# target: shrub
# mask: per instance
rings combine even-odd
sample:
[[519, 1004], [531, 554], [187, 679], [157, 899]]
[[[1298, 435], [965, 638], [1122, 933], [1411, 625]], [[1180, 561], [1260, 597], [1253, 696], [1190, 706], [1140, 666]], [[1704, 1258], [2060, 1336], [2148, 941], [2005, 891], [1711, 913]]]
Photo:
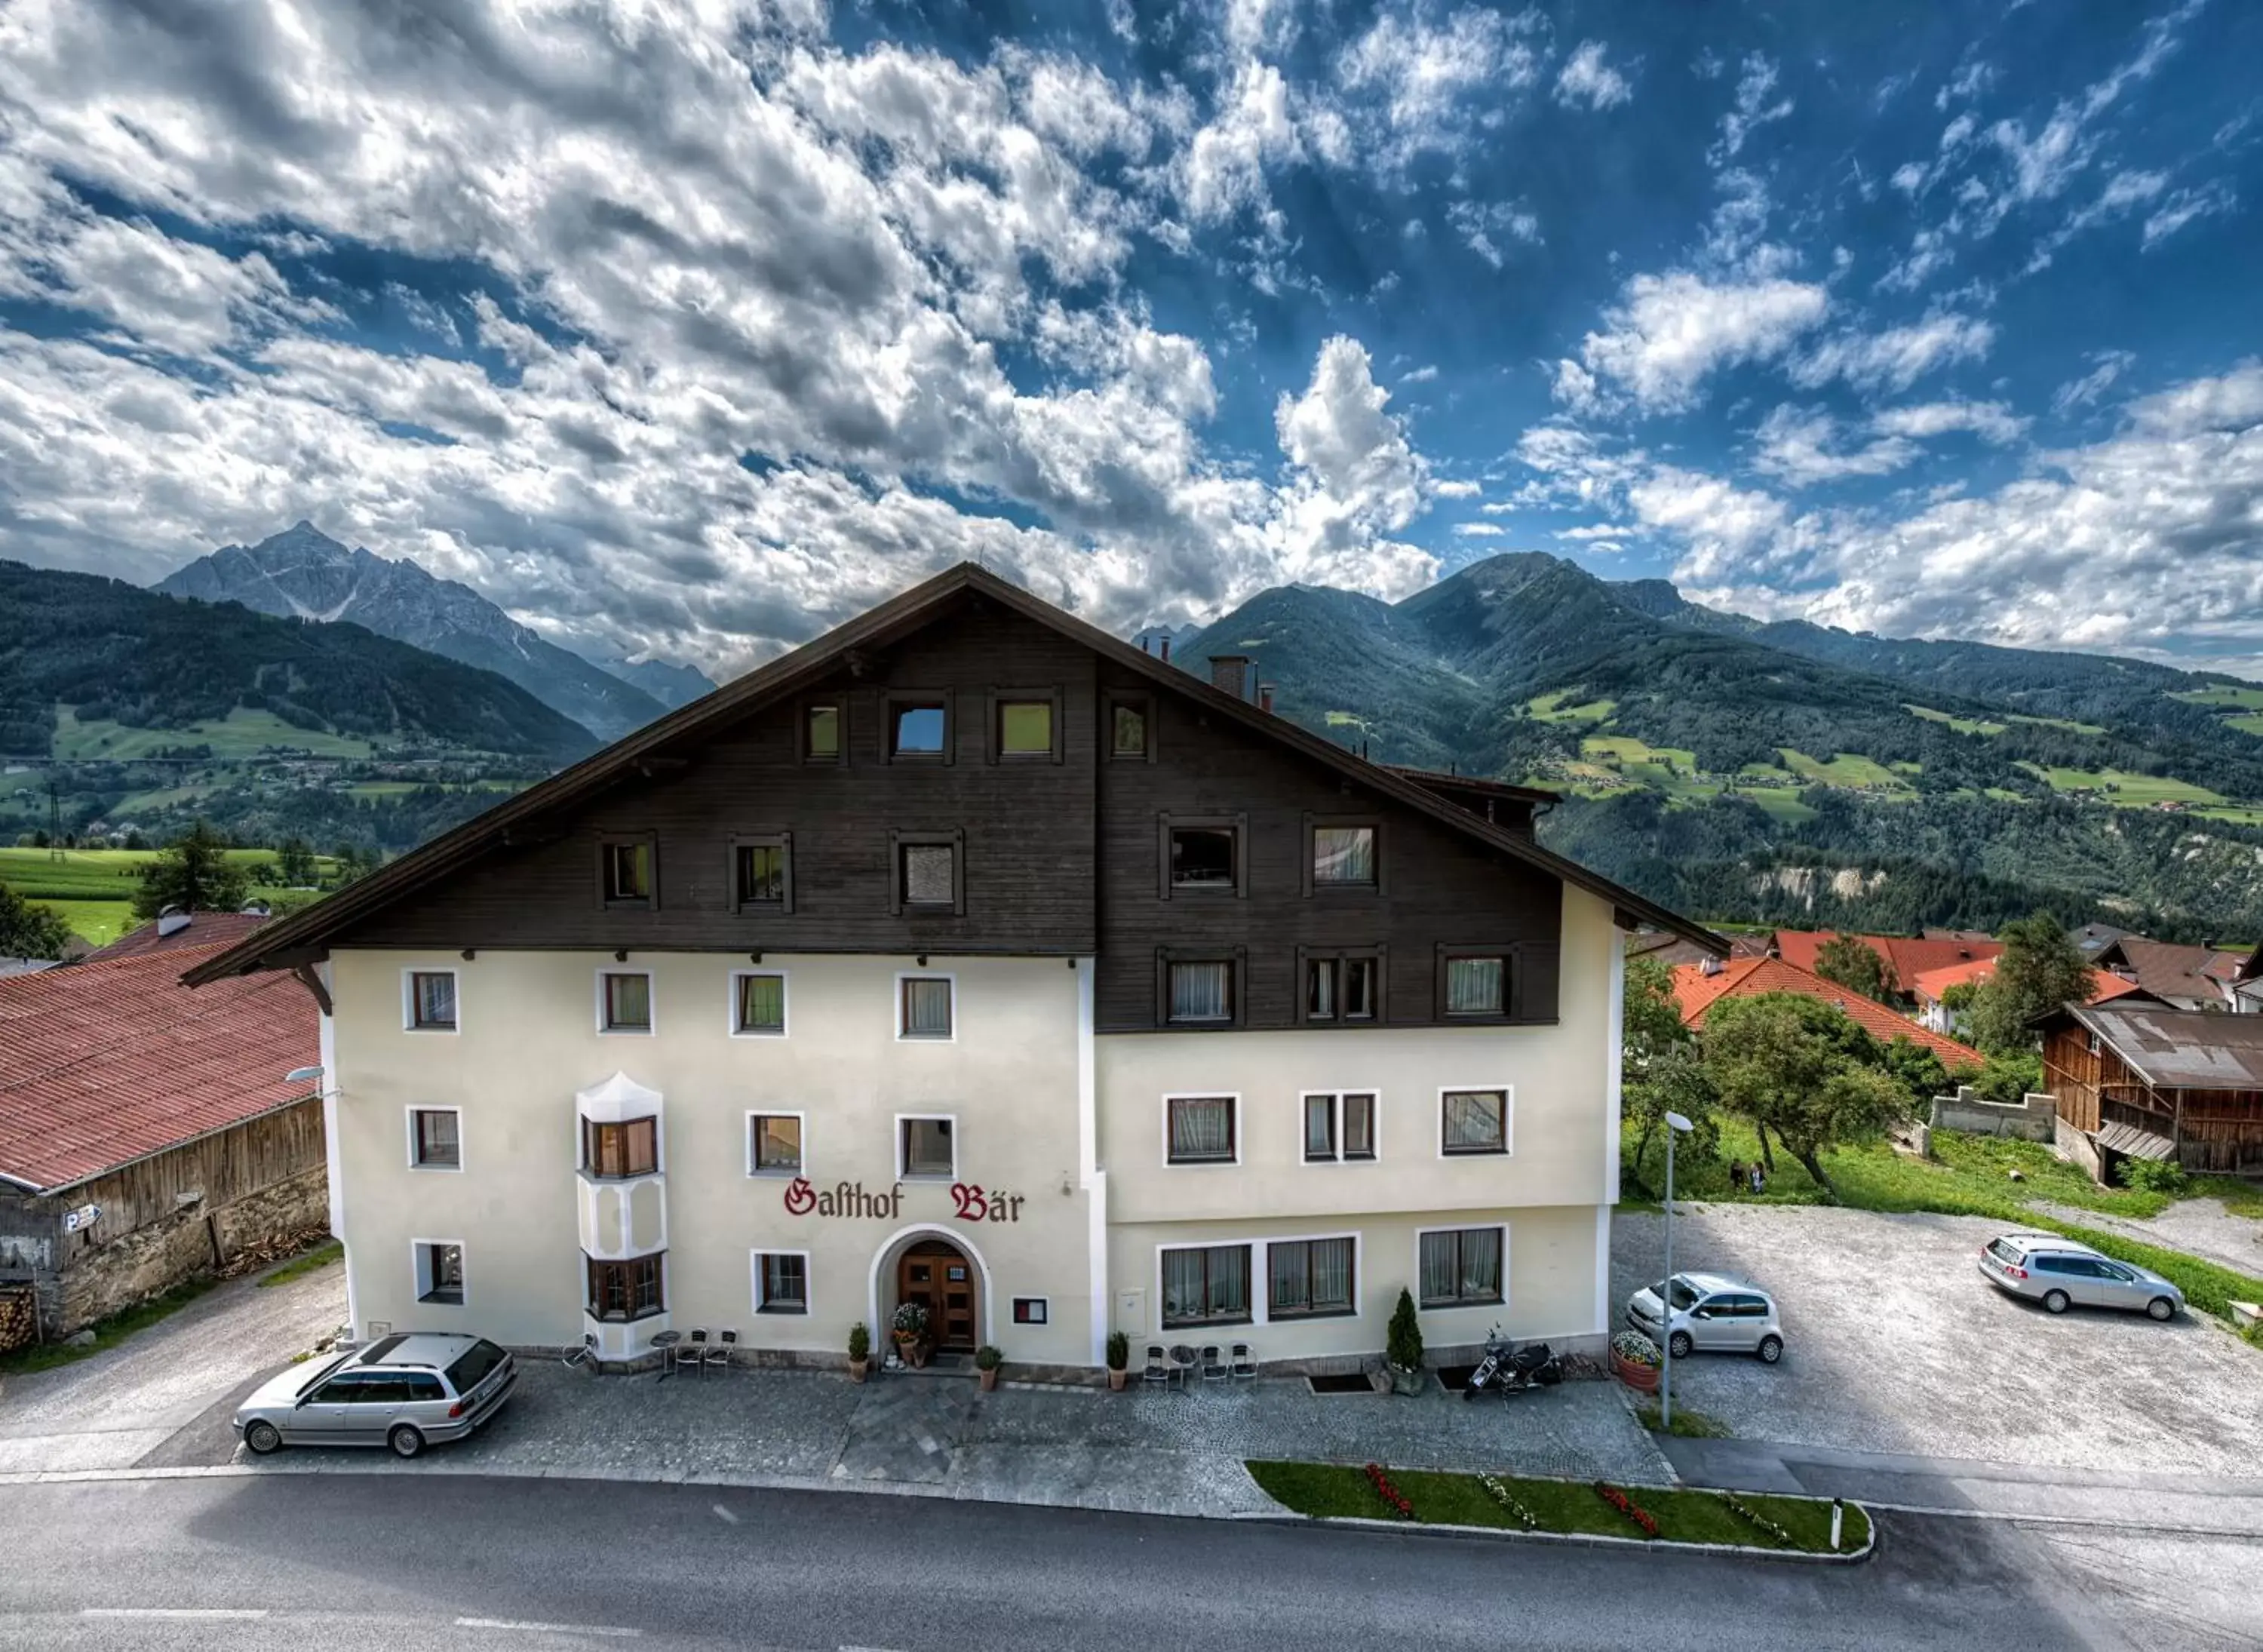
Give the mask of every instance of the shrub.
[[1423, 1364], [1424, 1346], [1414, 1302], [1408, 1290], [1403, 1286], [1388, 1325], [1386, 1343], [1386, 1358], [1389, 1364], [1402, 1371], [1419, 1371]]
[[1128, 1334], [1120, 1330], [1110, 1332], [1106, 1343], [1106, 1364], [1109, 1370], [1120, 1372], [1128, 1368], [1130, 1344]]
[[848, 1357], [853, 1361], [864, 1361], [870, 1358], [870, 1335], [866, 1325], [860, 1320], [852, 1328], [848, 1337]]
[[1002, 1363], [1002, 1351], [993, 1345], [986, 1344], [979, 1347], [973, 1358], [978, 1369], [984, 1371], [995, 1371]]
[[2173, 1162], [2156, 1161], [2123, 1157], [2116, 1166], [2115, 1177], [2122, 1186], [2135, 1192], [2157, 1193], [2171, 1197], [2181, 1195], [2187, 1189], [2188, 1179], [2181, 1166]]

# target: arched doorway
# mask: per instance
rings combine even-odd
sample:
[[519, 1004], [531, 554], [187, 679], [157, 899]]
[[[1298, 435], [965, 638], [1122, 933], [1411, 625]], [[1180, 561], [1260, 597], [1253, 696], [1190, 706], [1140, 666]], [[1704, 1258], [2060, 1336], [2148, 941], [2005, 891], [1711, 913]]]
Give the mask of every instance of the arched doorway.
[[980, 1344], [981, 1325], [980, 1272], [968, 1254], [955, 1243], [940, 1238], [916, 1239], [901, 1251], [895, 1264], [896, 1303], [917, 1301], [926, 1308], [930, 1341], [937, 1351], [972, 1352]]

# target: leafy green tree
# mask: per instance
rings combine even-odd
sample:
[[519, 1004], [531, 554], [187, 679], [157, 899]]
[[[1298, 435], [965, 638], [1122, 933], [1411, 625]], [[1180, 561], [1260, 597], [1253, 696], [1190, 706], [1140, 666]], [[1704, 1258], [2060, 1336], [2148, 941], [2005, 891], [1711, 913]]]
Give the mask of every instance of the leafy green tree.
[[277, 864], [279, 880], [289, 888], [302, 888], [313, 887], [317, 880], [317, 861], [312, 847], [303, 838], [293, 837], [285, 840], [278, 851]]
[[2042, 1090], [2041, 1054], [2035, 1049], [1991, 1053], [1978, 1074], [1964, 1078], [1984, 1099], [2007, 1104], [2017, 1104], [2028, 1093]]
[[1934, 1097], [1950, 1093], [1957, 1083], [1975, 1083], [1979, 1069], [1970, 1066], [1952, 1072], [1935, 1051], [1905, 1035], [1897, 1035], [1883, 1049], [1883, 1065], [1903, 1085], [1913, 1110], [1923, 1110]]
[[1832, 1148], [1874, 1140], [1908, 1112], [1907, 1090], [1884, 1065], [1882, 1047], [1841, 1011], [1817, 999], [1797, 994], [1773, 993], [1724, 1000], [1710, 1009], [1704, 1034], [1705, 1064], [1724, 1106], [1770, 1129], [1821, 1189], [1833, 1189], [1820, 1159]]
[[227, 843], [201, 819], [143, 869], [133, 904], [135, 916], [147, 921], [170, 905], [184, 911], [233, 911], [242, 907], [249, 884], [244, 869], [227, 859]]
[[1975, 992], [1970, 1016], [1970, 1031], [1977, 1046], [1991, 1054], [2037, 1048], [2040, 1040], [2030, 1022], [2064, 1004], [2086, 1002], [2095, 989], [2094, 973], [2078, 946], [2050, 915], [2040, 912], [2005, 926], [1999, 937], [2004, 948], [1991, 975]]
[[1623, 988], [1622, 1085], [1623, 1115], [1638, 1131], [1633, 1162], [1636, 1177], [1645, 1178], [1645, 1155], [1662, 1129], [1667, 1112], [1679, 1112], [1693, 1122], [1692, 1147], [1709, 1158], [1717, 1154], [1719, 1126], [1713, 1115], [1713, 1087], [1673, 995], [1671, 970], [1655, 959], [1639, 958], [1628, 960]]
[[46, 959], [60, 959], [73, 933], [67, 921], [51, 907], [27, 900], [4, 884], [0, 884], [0, 956]]
[[1824, 943], [1818, 952], [1814, 973], [1826, 979], [1847, 987], [1874, 1001], [1885, 1002], [1889, 995], [1883, 960], [1876, 951], [1856, 938], [1840, 934]]

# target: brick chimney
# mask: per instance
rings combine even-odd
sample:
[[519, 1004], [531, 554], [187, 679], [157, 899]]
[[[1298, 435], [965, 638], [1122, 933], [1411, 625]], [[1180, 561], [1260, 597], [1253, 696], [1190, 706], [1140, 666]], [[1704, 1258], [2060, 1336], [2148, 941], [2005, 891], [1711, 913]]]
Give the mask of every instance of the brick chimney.
[[1247, 695], [1246, 685], [1250, 663], [1247, 656], [1234, 655], [1211, 656], [1211, 670], [1213, 686], [1238, 699], [1246, 699]]
[[1260, 683], [1258, 692], [1260, 708], [1267, 714], [1272, 713], [1274, 706], [1275, 685], [1269, 683]]

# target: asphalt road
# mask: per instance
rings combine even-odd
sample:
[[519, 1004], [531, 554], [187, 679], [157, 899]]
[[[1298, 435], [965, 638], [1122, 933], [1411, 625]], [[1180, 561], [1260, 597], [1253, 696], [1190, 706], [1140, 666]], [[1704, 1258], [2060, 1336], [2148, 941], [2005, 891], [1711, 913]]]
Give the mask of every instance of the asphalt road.
[[1417, 1647], [1439, 1652], [1687, 1647], [2085, 1648], [2256, 1646], [2250, 1583], [2263, 1573], [2263, 1546], [2106, 1538], [1966, 1520], [1886, 1516], [1883, 1551], [1868, 1564], [1837, 1568], [874, 1496], [467, 1476], [278, 1476], [14, 1485], [1, 1490], [6, 1562], [0, 1566], [0, 1648], [306, 1648], [698, 1647], [1159, 1652], [1157, 1648]]

